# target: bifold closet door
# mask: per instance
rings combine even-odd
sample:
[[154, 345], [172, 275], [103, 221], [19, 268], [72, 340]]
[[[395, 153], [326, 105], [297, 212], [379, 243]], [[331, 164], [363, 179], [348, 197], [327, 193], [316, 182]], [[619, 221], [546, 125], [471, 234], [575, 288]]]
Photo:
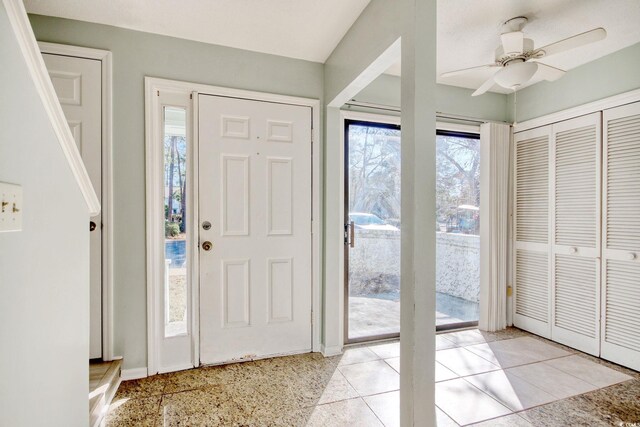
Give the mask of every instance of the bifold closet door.
[[551, 336], [553, 340], [594, 355], [599, 355], [600, 327], [599, 323], [600, 309], [600, 233], [601, 141], [601, 112], [553, 124], [551, 143], [551, 203], [552, 263], [551, 267], [552, 285]]
[[603, 224], [602, 279], [603, 283], [602, 298], [602, 322], [601, 357], [608, 359], [640, 371], [640, 102], [604, 111], [603, 116], [604, 142], [603, 175]]
[[549, 193], [550, 126], [519, 133], [515, 135], [514, 165], [515, 187], [515, 201], [514, 218], [515, 224], [514, 279], [514, 300], [515, 304], [514, 325], [544, 337], [550, 338], [550, 290]]

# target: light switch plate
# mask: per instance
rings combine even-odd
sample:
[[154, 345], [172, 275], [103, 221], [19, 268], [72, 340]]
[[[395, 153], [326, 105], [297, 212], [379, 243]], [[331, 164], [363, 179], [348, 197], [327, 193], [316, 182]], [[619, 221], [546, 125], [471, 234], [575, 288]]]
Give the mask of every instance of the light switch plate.
[[23, 201], [22, 187], [18, 185], [5, 183], [0, 182], [0, 232], [17, 231], [21, 231], [22, 227]]

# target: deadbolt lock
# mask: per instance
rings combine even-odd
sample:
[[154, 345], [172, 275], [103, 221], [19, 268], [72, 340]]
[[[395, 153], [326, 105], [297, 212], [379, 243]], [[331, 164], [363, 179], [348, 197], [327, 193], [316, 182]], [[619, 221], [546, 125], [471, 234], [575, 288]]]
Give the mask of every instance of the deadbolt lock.
[[203, 242], [201, 246], [202, 246], [203, 250], [208, 251], [210, 251], [212, 249], [213, 245], [210, 241], [207, 241]]
[[202, 228], [205, 230], [210, 230], [211, 228], [211, 223], [208, 221], [204, 221], [202, 224]]

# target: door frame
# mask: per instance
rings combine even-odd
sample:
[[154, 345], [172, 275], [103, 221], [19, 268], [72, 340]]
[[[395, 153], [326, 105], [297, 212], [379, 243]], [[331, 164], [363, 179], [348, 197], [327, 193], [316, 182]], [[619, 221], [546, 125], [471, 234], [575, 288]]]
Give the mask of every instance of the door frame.
[[[321, 163], [322, 148], [320, 114], [320, 100], [223, 87], [145, 76], [145, 120], [147, 227], [146, 226], [147, 256], [147, 369], [148, 375], [157, 374], [158, 338], [158, 329], [155, 322], [159, 308], [156, 304], [159, 281], [165, 266], [159, 264], [157, 255], [162, 248], [159, 237], [155, 231], [158, 227], [158, 218], [162, 217], [161, 205], [154, 194], [154, 190], [162, 176], [161, 171], [157, 171], [158, 160], [162, 154], [157, 143], [161, 130], [157, 121], [159, 104], [157, 94], [158, 90], [191, 95], [193, 160], [198, 157], [198, 108], [197, 97], [199, 93], [211, 95], [311, 107], [312, 179], [312, 314], [312, 352], [320, 352], [321, 313], [322, 253], [322, 197], [323, 191]], [[194, 237], [191, 242], [192, 306], [191, 314], [193, 363], [196, 367], [200, 365], [199, 314], [198, 244], [197, 237], [199, 222], [197, 215], [199, 207], [197, 198], [193, 197], [189, 206], [193, 217], [191, 221], [192, 232]], [[192, 172], [193, 177], [192, 194], [198, 194], [198, 163], [193, 161]]]
[[37, 41], [41, 53], [95, 60], [101, 61], [101, 107], [102, 115], [101, 119], [102, 129], [102, 197], [101, 201], [102, 213], [102, 360], [109, 361], [123, 358], [114, 355], [113, 346], [113, 290], [114, 286], [113, 277], [113, 212], [112, 149], [113, 145], [112, 126], [112, 53], [105, 50], [69, 45]]

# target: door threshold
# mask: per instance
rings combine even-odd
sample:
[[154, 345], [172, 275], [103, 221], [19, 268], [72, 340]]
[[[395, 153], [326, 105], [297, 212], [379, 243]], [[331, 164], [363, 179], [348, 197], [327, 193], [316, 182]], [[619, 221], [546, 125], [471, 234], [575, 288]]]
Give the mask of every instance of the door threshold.
[[309, 349], [282, 353], [278, 353], [270, 355], [259, 356], [243, 358], [233, 359], [226, 361], [206, 363], [201, 363], [199, 367], [208, 367], [226, 365], [255, 361], [274, 358], [290, 356], [305, 354], [314, 352], [310, 347]]

